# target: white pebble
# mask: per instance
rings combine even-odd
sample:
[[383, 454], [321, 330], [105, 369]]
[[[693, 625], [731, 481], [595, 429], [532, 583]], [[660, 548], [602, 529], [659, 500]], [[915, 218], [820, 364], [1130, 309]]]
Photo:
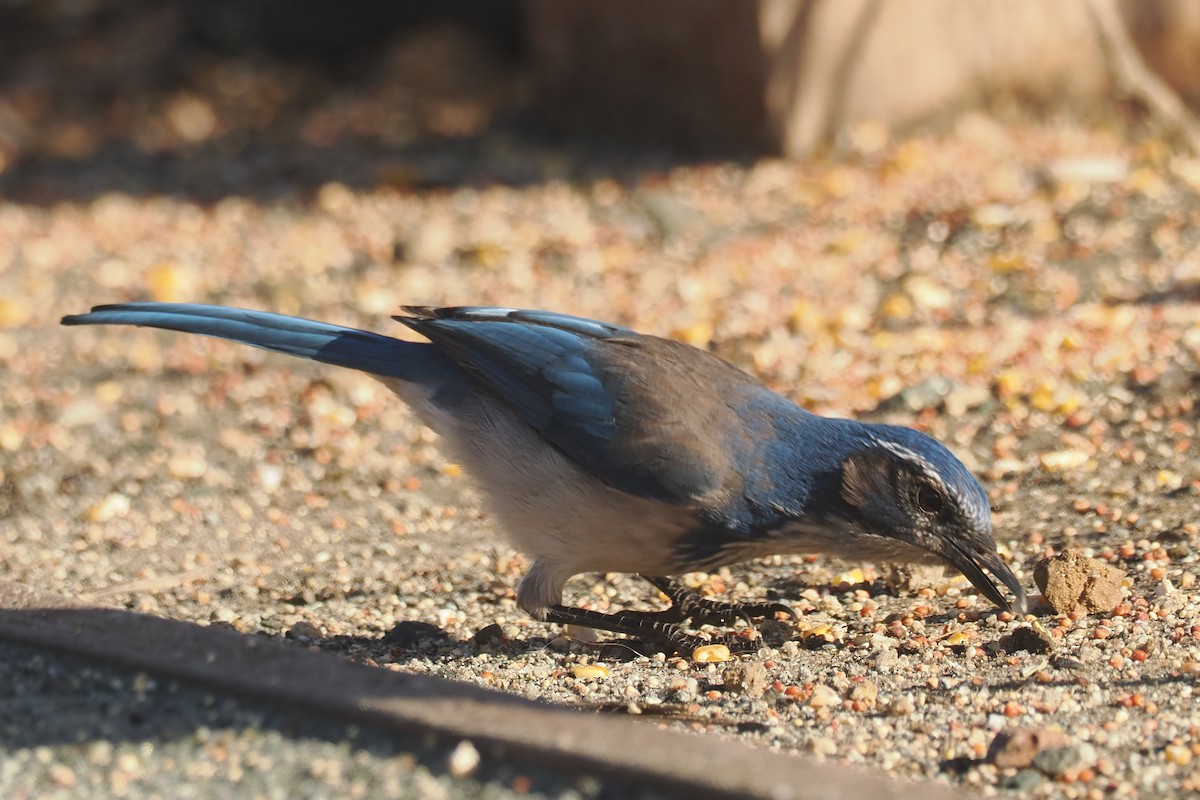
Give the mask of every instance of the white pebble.
[[450, 755], [448, 761], [448, 769], [451, 775], [457, 778], [466, 777], [476, 770], [481, 760], [479, 752], [469, 740], [463, 740], [455, 748]]

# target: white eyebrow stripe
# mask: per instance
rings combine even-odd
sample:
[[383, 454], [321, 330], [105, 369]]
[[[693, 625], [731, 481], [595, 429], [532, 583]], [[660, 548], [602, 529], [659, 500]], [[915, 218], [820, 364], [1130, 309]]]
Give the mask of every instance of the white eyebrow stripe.
[[899, 458], [916, 466], [928, 477], [932, 479], [939, 485], [948, 488], [940, 475], [932, 466], [928, 460], [915, 451], [897, 443], [871, 436], [873, 444], [889, 451]]
[[979, 507], [976, 503], [972, 502], [955, 486], [946, 482], [925, 458], [911, 449], [897, 443], [871, 436], [872, 443], [885, 449], [904, 461], [917, 467], [925, 477], [942, 489], [960, 509], [965, 509], [980, 527], [990, 526], [991, 516], [990, 506]]
[[966, 505], [966, 499], [956, 487], [946, 482], [939, 472], [934, 468], [927, 459], [911, 449], [899, 444], [872, 436], [871, 440], [875, 445], [887, 450], [899, 458], [917, 467], [923, 475], [955, 500], [961, 505]]

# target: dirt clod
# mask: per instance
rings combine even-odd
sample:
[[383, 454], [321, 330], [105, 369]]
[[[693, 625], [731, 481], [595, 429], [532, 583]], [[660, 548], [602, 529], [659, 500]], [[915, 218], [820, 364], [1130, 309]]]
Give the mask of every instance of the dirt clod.
[[1027, 625], [1016, 628], [1009, 634], [1001, 638], [999, 642], [1000, 649], [1008, 653], [1015, 653], [1023, 651], [1031, 653], [1047, 653], [1053, 648], [1053, 640], [1045, 631]]
[[757, 698], [765, 692], [768, 685], [768, 673], [761, 663], [750, 661], [727, 667], [723, 672], [723, 681], [727, 690], [741, 693], [752, 698]]
[[1049, 604], [1060, 614], [1068, 614], [1080, 608], [1093, 613], [1111, 611], [1122, 599], [1122, 581], [1126, 572], [1075, 551], [1068, 551], [1053, 557], [1043, 560], [1034, 567], [1034, 581]]

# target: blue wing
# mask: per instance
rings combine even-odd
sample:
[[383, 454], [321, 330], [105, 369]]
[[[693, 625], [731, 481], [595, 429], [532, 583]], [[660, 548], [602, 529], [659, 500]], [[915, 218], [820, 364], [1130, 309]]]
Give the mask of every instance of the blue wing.
[[440, 350], [484, 382], [549, 442], [608, 484], [623, 491], [690, 507], [740, 495], [740, 477], [734, 458], [752, 446], [751, 437], [733, 404], [748, 391], [767, 392], [758, 382], [714, 356], [679, 343], [640, 334], [623, 327], [552, 312], [480, 307], [443, 308], [408, 307], [409, 316], [395, 318], [430, 339]]
[[510, 404], [526, 422], [545, 435], [560, 426], [586, 439], [605, 442], [615, 434], [614, 400], [589, 360], [595, 343], [621, 336], [637, 336], [629, 329], [572, 316], [538, 311], [474, 307], [441, 308], [405, 307], [414, 316], [395, 318], [427, 337], [447, 355], [485, 381]]

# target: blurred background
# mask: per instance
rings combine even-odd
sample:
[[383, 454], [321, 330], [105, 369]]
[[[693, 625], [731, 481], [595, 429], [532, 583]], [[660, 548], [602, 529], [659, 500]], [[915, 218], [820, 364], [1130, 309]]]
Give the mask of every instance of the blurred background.
[[[542, 306], [610, 318], [709, 347], [756, 369], [812, 407], [862, 412], [928, 379], [990, 381], [1030, 345], [1021, 331], [1083, 301], [1195, 296], [1200, 88], [1200, 11], [1189, 2], [1036, 2], [717, 0], [395, 3], [365, 0], [336, 5], [312, 1], [0, 0], [0, 327], [14, 336], [94, 301], [147, 298], [241, 303], [376, 325], [401, 302]], [[931, 360], [942, 340], [962, 357]], [[976, 333], [985, 348], [962, 347]]]

